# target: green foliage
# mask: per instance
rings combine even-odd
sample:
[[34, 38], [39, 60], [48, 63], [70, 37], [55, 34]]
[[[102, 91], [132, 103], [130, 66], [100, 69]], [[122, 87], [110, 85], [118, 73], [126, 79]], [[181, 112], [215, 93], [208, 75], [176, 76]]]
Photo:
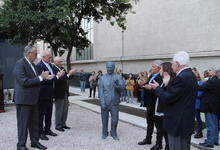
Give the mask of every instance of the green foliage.
[[68, 53], [67, 60], [70, 59], [71, 52], [73, 47], [80, 48], [87, 47], [91, 42], [86, 38], [87, 32], [84, 31], [81, 26], [81, 22], [83, 18], [87, 18], [92, 19], [97, 22], [102, 21], [105, 17], [113, 26], [116, 22], [124, 31], [126, 28], [125, 24], [126, 22], [126, 15], [132, 9], [131, 0], [4, 0], [4, 5], [0, 9], [0, 34], [10, 38], [12, 43], [22, 43], [26, 44], [29, 42], [35, 43], [34, 42], [39, 39], [49, 43], [57, 56], [58, 48], [63, 48], [68, 49]]

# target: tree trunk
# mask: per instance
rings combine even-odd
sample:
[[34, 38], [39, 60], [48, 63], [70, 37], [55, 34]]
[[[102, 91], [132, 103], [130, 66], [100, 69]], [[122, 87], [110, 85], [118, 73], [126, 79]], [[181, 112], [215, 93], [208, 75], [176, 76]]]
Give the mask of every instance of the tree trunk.
[[58, 54], [58, 49], [59, 47], [54, 44], [50, 43], [51, 47], [52, 47], [52, 51], [53, 51], [55, 56], [59, 55]]
[[68, 72], [71, 68], [71, 62], [70, 57], [71, 59], [72, 50], [73, 46], [68, 46], [68, 51], [67, 58], [66, 62], [67, 60], [67, 70]]

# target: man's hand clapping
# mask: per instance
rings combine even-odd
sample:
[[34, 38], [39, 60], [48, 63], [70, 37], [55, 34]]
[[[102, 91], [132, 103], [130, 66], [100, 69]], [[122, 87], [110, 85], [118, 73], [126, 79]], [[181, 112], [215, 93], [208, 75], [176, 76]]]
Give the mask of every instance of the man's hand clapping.
[[68, 74], [70, 76], [76, 73], [77, 71], [77, 69], [71, 69]]
[[159, 85], [154, 79], [152, 84], [151, 82], [150, 85], [152, 89], [156, 89]]
[[40, 76], [41, 76], [43, 80], [47, 80], [47, 79], [49, 76], [49, 71], [43, 71]]
[[46, 80], [50, 80], [54, 78], [54, 75], [48, 75], [48, 78], [47, 76]]
[[148, 90], [152, 89], [152, 87], [148, 84], [147, 84], [143, 86], [142, 87]]
[[64, 69], [62, 70], [56, 73], [58, 74], [55, 76], [58, 76], [58, 78], [62, 77], [65, 73], [65, 70]]

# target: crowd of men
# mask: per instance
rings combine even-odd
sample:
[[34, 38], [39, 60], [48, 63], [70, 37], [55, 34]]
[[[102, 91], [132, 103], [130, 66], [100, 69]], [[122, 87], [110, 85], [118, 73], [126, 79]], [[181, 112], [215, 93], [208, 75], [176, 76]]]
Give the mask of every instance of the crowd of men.
[[13, 73], [15, 77], [14, 96], [14, 101], [16, 105], [17, 115], [17, 121], [18, 137], [17, 150], [28, 150], [25, 144], [26, 144], [28, 133], [29, 132], [31, 143], [31, 147], [33, 147], [44, 150], [48, 148], [39, 142], [39, 139], [44, 140], [49, 140], [48, 136], [56, 136], [58, 135], [51, 130], [51, 123], [53, 104], [53, 97], [55, 100], [55, 122], [56, 130], [63, 132], [66, 129], [71, 129], [66, 124], [67, 117], [68, 111], [68, 86], [67, 81], [77, 70], [72, 69], [67, 73], [65, 69], [62, 66], [62, 60], [59, 56], [54, 58], [54, 64], [51, 64], [52, 55], [50, 51], [44, 51], [42, 54], [42, 58], [40, 62], [35, 66], [34, 62], [37, 57], [37, 51], [36, 47], [28, 45], [24, 49], [24, 57], [17, 61], [14, 68]]
[[[141, 77], [138, 81], [139, 86], [143, 89], [141, 105], [146, 107], [146, 114], [147, 128], [146, 137], [141, 141], [137, 143], [140, 145], [151, 144], [154, 125], [157, 130], [156, 143], [150, 150], [158, 150], [162, 149], [162, 139], [165, 138], [165, 150], [190, 150], [190, 146], [191, 136], [194, 131], [194, 125], [195, 115], [200, 127], [197, 132], [197, 137], [201, 137], [201, 124], [200, 111], [205, 113], [207, 132], [207, 139], [199, 145], [211, 148], [218, 144], [218, 119], [220, 107], [220, 81], [219, 77], [220, 73], [220, 68], [216, 66], [210, 67], [208, 71], [210, 75], [209, 79], [201, 84], [197, 70], [189, 68], [190, 59], [189, 54], [183, 50], [175, 54], [172, 62], [163, 62], [158, 60], [151, 63], [150, 76], [142, 80]], [[18, 141], [17, 146], [17, 150], [29, 150], [26, 146], [27, 136], [29, 131], [31, 143], [31, 147], [45, 150], [47, 147], [39, 143], [39, 139], [44, 140], [49, 140], [48, 136], [58, 136], [51, 129], [51, 123], [53, 103], [53, 99], [55, 99], [55, 129], [61, 132], [71, 128], [66, 125], [68, 110], [68, 81], [74, 74], [78, 70], [72, 69], [68, 72], [62, 67], [62, 60], [59, 56], [54, 58], [54, 63], [51, 64], [52, 55], [50, 51], [44, 51], [40, 62], [36, 66], [34, 62], [37, 57], [37, 48], [29, 45], [24, 48], [24, 57], [16, 62], [13, 73], [15, 77], [15, 87], [14, 100], [16, 105], [17, 115]], [[132, 90], [134, 85], [131, 73], [127, 81], [118, 75], [114, 74], [115, 65], [111, 62], [106, 63], [107, 74], [98, 76], [100, 79], [99, 88], [102, 123], [103, 128], [102, 139], [106, 139], [108, 135], [108, 117], [111, 112], [111, 129], [110, 133], [114, 140], [119, 140], [116, 132], [118, 121], [118, 106], [120, 102], [120, 96], [123, 95], [123, 89], [127, 88], [132, 104], [133, 100]], [[81, 87], [81, 91], [85, 93], [85, 75], [82, 69], [80, 79]], [[93, 73], [89, 79], [92, 88], [97, 85], [92, 81], [98, 79]], [[90, 88], [90, 98], [92, 90]], [[197, 99], [199, 102], [199, 108], [198, 105]]]
[[[220, 110], [220, 67], [215, 65], [212, 66], [204, 72], [204, 79], [202, 80], [199, 73], [196, 68], [189, 68], [190, 59], [189, 54], [183, 51], [182, 51], [175, 54], [173, 58], [173, 62], [164, 62], [157, 60], [151, 63], [150, 74], [149, 76], [142, 74], [138, 77], [137, 82], [138, 86], [141, 90], [139, 91], [141, 106], [146, 107], [146, 113], [147, 129], [146, 136], [142, 141], [138, 142], [139, 145], [152, 144], [152, 135], [155, 126], [157, 130], [156, 143], [151, 148], [151, 150], [158, 150], [162, 149], [162, 139], [165, 138], [165, 150], [189, 150], [190, 148], [191, 135], [195, 132], [194, 138], [199, 138], [203, 137], [202, 130], [202, 122], [200, 114], [201, 112], [205, 113], [205, 122], [207, 130], [207, 136], [204, 142], [198, 144], [206, 148], [212, 148], [219, 145], [219, 134], [218, 134]], [[132, 86], [135, 86], [131, 78], [131, 73], [128, 79], [124, 83], [127, 90], [127, 83], [132, 82]], [[129, 97], [125, 99], [123, 93], [121, 99], [122, 100], [128, 101]], [[197, 122], [197, 128], [195, 128], [194, 123], [195, 118]]]

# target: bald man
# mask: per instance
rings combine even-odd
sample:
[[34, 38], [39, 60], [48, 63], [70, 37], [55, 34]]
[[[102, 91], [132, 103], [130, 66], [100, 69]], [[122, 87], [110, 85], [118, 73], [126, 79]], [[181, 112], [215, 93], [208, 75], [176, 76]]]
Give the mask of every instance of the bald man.
[[54, 62], [53, 69], [55, 74], [56, 74], [63, 71], [65, 72], [64, 76], [63, 76], [58, 80], [55, 81], [55, 90], [54, 94], [55, 102], [55, 126], [56, 130], [63, 132], [66, 129], [70, 129], [70, 127], [66, 124], [68, 112], [69, 100], [68, 102], [69, 91], [69, 87], [68, 82], [67, 80], [71, 79], [71, 78], [77, 70], [73, 69], [71, 69], [67, 74], [67, 72], [62, 65], [63, 60], [62, 59], [62, 58], [57, 56], [57, 57], [54, 58]]

